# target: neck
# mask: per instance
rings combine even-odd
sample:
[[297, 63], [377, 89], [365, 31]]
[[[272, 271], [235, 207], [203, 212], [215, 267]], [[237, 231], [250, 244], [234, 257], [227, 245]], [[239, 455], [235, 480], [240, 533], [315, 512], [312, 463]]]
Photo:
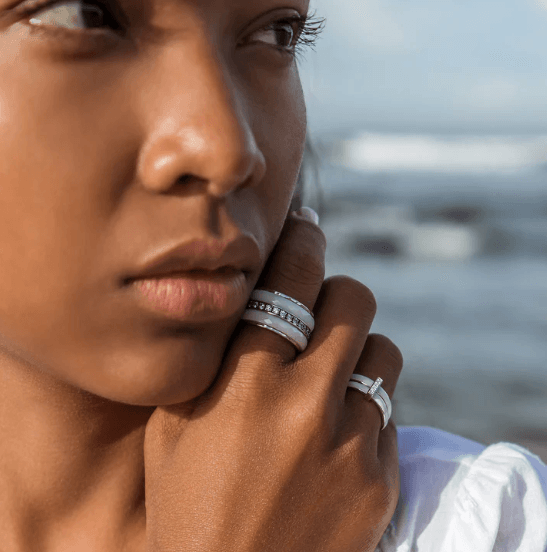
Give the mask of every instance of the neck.
[[132, 552], [141, 548], [137, 543], [143, 543], [145, 523], [144, 482], [144, 455], [143, 450], [145, 426], [154, 408], [123, 405], [78, 390], [14, 359], [0, 356], [0, 531], [4, 545], [11, 551], [44, 550], [108, 551], [112, 550]]

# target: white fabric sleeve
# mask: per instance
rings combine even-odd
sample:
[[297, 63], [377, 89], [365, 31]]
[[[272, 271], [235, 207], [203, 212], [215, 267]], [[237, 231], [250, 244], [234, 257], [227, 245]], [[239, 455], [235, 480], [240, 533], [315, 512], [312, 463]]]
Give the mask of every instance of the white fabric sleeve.
[[434, 428], [410, 427], [398, 427], [398, 437], [401, 490], [396, 512], [376, 550], [380, 552], [547, 552], [547, 467], [540, 458], [524, 448], [512, 443], [499, 443], [488, 446]]

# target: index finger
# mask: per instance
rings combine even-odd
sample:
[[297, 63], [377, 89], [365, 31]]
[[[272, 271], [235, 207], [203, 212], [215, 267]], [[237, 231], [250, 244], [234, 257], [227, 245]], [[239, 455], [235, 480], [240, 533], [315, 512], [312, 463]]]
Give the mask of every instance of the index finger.
[[[322, 286], [325, 274], [325, 261], [326, 239], [318, 225], [291, 212], [287, 220], [279, 240], [270, 258], [257, 283], [255, 289], [280, 292], [298, 301], [312, 311]], [[282, 364], [292, 362], [299, 352], [292, 343], [280, 335], [264, 328], [243, 322], [231, 347], [235, 354], [246, 352], [260, 351], [273, 361]]]

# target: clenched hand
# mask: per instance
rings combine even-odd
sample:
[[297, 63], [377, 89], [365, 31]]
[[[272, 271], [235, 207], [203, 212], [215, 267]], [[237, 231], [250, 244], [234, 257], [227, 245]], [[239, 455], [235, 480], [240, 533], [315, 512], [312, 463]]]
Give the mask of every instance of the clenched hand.
[[145, 449], [147, 528], [147, 552], [373, 552], [392, 516], [398, 499], [399, 479], [396, 429], [392, 421], [381, 432], [382, 420], [378, 407], [357, 391], [346, 387], [353, 372], [384, 380], [382, 387], [392, 397], [402, 366], [402, 357], [396, 346], [386, 337], [369, 333], [376, 309], [373, 295], [364, 285], [348, 277], [334, 277], [324, 280], [325, 238], [317, 225], [291, 214], [257, 288], [287, 293], [314, 311], [316, 324], [307, 349], [300, 354], [290, 342], [270, 331], [241, 322], [227, 350], [220, 375], [208, 391], [192, 403], [156, 408], [146, 428]]

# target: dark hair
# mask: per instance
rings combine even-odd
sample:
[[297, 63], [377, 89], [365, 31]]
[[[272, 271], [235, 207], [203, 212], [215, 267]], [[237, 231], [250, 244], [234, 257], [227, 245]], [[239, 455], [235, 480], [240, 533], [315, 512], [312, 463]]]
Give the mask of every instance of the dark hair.
[[305, 142], [305, 146], [302, 164], [298, 177], [297, 184], [291, 203], [291, 211], [296, 210], [305, 205], [309, 206], [315, 209], [321, 217], [323, 193], [320, 186], [319, 173], [320, 160], [316, 149], [308, 135]]

